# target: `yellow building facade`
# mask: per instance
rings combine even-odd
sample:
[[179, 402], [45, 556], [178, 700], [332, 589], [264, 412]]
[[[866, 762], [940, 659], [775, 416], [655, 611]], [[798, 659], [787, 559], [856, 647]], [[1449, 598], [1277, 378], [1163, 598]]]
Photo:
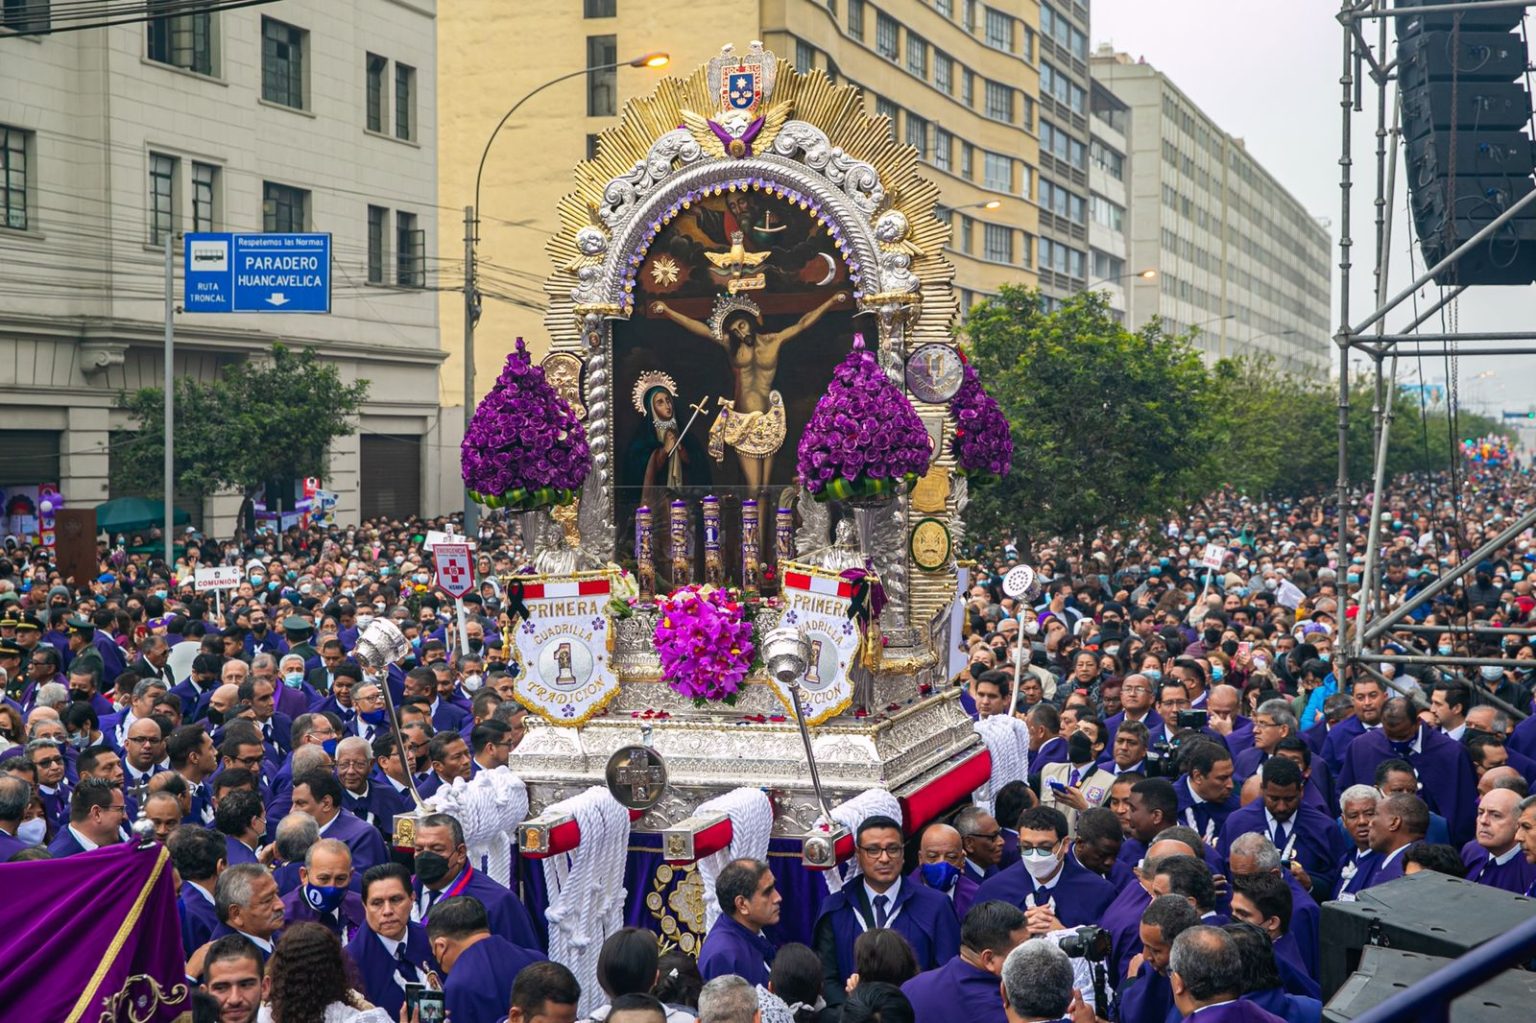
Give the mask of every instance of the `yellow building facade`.
[[[493, 383], [517, 337], [523, 336], [536, 360], [545, 353], [543, 283], [552, 268], [545, 245], [558, 229], [557, 202], [572, 188], [571, 173], [631, 98], [649, 93], [663, 74], [690, 74], [730, 41], [741, 51], [755, 38], [796, 69], [819, 67], [838, 83], [859, 85], [871, 112], [888, 115], [894, 135], [918, 149], [953, 227], [948, 256], [956, 268], [955, 287], [963, 309], [1007, 283], [1036, 287], [1039, 72], [1038, 59], [1039, 1], [1017, 0], [995, 8], [970, 0], [699, 0], [678, 6], [631, 0], [457, 0], [440, 11], [438, 30], [439, 270], [445, 279], [464, 273], [464, 227], [455, 214], [474, 202], [476, 171], [493, 131], [514, 103], [560, 75], [658, 50], [670, 55], [664, 69], [629, 68], [572, 77], [531, 96], [505, 124], [486, 155], [480, 186], [478, 264], [482, 310], [476, 334], [476, 398]], [[447, 354], [439, 383], [443, 405], [463, 404], [463, 294], [444, 290], [440, 300], [441, 343]]]

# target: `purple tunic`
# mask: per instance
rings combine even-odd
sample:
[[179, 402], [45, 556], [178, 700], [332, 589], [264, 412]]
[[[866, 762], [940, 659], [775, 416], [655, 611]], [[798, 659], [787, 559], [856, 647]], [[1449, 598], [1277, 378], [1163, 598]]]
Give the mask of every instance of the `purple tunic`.
[[1021, 862], [984, 881], [976, 892], [975, 901], [999, 900], [1026, 909], [1054, 901], [1056, 918], [1067, 928], [1097, 922], [1114, 899], [1116, 892], [1109, 882], [1079, 865], [1075, 857], [1069, 856], [1064, 859], [1061, 873], [1053, 886], [1043, 891]]
[[1330, 729], [1323, 744], [1322, 757], [1336, 774], [1342, 769], [1347, 752], [1354, 739], [1365, 733], [1367, 729], [1359, 719], [1353, 716], [1343, 720]]
[[1488, 850], [1473, 841], [1461, 849], [1462, 861], [1466, 868], [1466, 880], [1523, 896], [1536, 880], [1536, 866], [1529, 863], [1517, 844], [1513, 856], [1505, 863], [1497, 864], [1492, 861]]
[[1420, 793], [1431, 808], [1446, 818], [1453, 843], [1460, 844], [1472, 839], [1475, 824], [1476, 778], [1469, 754], [1461, 744], [1422, 724], [1418, 728], [1419, 752], [1399, 753], [1381, 730], [1374, 730], [1351, 743], [1338, 783], [1341, 791], [1356, 783], [1373, 784], [1376, 767], [1385, 760], [1401, 757], [1414, 766], [1421, 785]]
[[1250, 1000], [1236, 1000], [1231, 1002], [1209, 1006], [1198, 1011], [1197, 1015], [1184, 1018], [1194, 1020], [1198, 1023], [1286, 1023], [1284, 1018], [1270, 1013]]
[[214, 903], [204, 895], [190, 882], [183, 882], [180, 897], [182, 908], [182, 934], [185, 953], [189, 958], [194, 951], [209, 941], [213, 932], [220, 925]]
[[[917, 957], [919, 971], [933, 969], [957, 955], [959, 947], [959, 926], [949, 898], [928, 888], [903, 882], [888, 910], [887, 925], [907, 939]], [[823, 993], [841, 991], [846, 978], [854, 972], [853, 947], [858, 935], [878, 923], [861, 878], [826, 897], [816, 923], [814, 947], [821, 957], [829, 986]]]
[[[1331, 818], [1303, 803], [1289, 820], [1280, 823], [1284, 830], [1283, 841], [1276, 843], [1284, 858], [1297, 859], [1321, 890], [1331, 891], [1337, 880], [1337, 867], [1350, 844]], [[1223, 833], [1221, 848], [1230, 851], [1232, 842], [1242, 835], [1252, 833], [1263, 833], [1273, 841], [1278, 836], [1270, 830], [1264, 804], [1262, 798], [1240, 808], [1228, 817]]]
[[[398, 1018], [404, 999], [404, 989], [396, 977], [397, 960], [390, 956], [381, 939], [364, 924], [346, 949], [362, 980], [363, 992], [369, 1002], [387, 1011], [392, 1019]], [[440, 967], [431, 952], [425, 928], [419, 924], [408, 923], [405, 938], [406, 958], [424, 974], [427, 970], [440, 972]]]
[[1142, 950], [1139, 928], [1142, 915], [1150, 902], [1150, 896], [1139, 882], [1134, 882], [1123, 888], [1101, 916], [1099, 924], [1111, 933], [1112, 943], [1110, 980], [1118, 986], [1126, 976], [1130, 960]]
[[999, 991], [1000, 983], [998, 976], [965, 962], [958, 955], [941, 967], [918, 975], [902, 985], [901, 990], [913, 1006], [915, 1023], [946, 1023], [953, 1020], [964, 1020], [968, 1023], [1006, 1023], [1007, 1018]]
[[699, 972], [706, 982], [720, 976], [734, 974], [742, 977], [752, 984], [766, 986], [769, 982], [772, 961], [777, 951], [772, 941], [760, 933], [753, 933], [730, 916], [722, 914], [709, 931], [702, 946], [698, 961]]
[[1164, 1023], [1171, 1011], [1176, 1015], [1171, 987], [1167, 978], [1144, 962], [1135, 977], [1128, 979], [1121, 987], [1118, 1006], [1118, 1023]]
[[511, 989], [517, 975], [525, 966], [546, 959], [541, 953], [514, 944], [493, 933], [464, 950], [455, 963], [444, 984], [445, 1006], [450, 1018], [459, 1023], [492, 1023], [505, 1018], [510, 1002]]

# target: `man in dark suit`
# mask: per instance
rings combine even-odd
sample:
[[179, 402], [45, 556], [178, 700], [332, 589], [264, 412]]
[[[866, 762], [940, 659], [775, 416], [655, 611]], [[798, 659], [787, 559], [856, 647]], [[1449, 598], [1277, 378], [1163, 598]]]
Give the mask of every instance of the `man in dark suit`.
[[48, 850], [54, 858], [62, 858], [93, 850], [107, 844], [117, 844], [120, 839], [119, 830], [124, 822], [124, 795], [121, 789], [106, 779], [86, 778], [79, 782], [70, 798], [70, 819], [68, 825], [56, 835]]
[[218, 832], [195, 826], [177, 828], [166, 843], [174, 864], [182, 880], [179, 902], [184, 952], [188, 956], [209, 941], [219, 922], [215, 902], [216, 881], [226, 865], [226, 843]]
[[471, 895], [446, 898], [435, 907], [427, 926], [427, 933], [433, 952], [447, 974], [443, 988], [448, 1018], [460, 1020], [499, 1020], [511, 1002], [513, 984], [522, 968], [546, 959], [536, 948], [521, 947], [492, 932], [485, 908]]
[[386, 1010], [392, 1019], [397, 1018], [404, 1001], [404, 985], [408, 983], [426, 984], [427, 975], [440, 969], [431, 950], [425, 927], [411, 921], [412, 896], [410, 871], [401, 864], [387, 863], [370, 868], [362, 877], [362, 893], [366, 922], [347, 946], [347, 952], [358, 970], [366, 998], [375, 1005]]
[[239, 702], [250, 704], [255, 714], [254, 723], [261, 734], [263, 743], [267, 751], [267, 759], [280, 763], [291, 751], [291, 737], [292, 719], [276, 711], [274, 683], [265, 679], [252, 677], [239, 686]]
[[292, 806], [294, 811], [308, 814], [316, 820], [322, 838], [337, 839], [350, 849], [354, 868], [364, 870], [390, 859], [379, 831], [342, 808], [343, 792], [340, 782], [330, 771], [317, 769], [302, 773], [295, 778], [292, 793]]
[[206, 713], [209, 699], [220, 682], [223, 660], [218, 654], [200, 653], [193, 660], [188, 678], [170, 689], [171, 693], [178, 696], [182, 703], [184, 720], [188, 722], [199, 721]]
[[[269, 959], [285, 919], [283, 903], [271, 874], [260, 863], [230, 865], [220, 876], [216, 888], [216, 907], [220, 921], [211, 938], [214, 942], [228, 934], [241, 934], [252, 941], [262, 953], [263, 961]], [[189, 961], [189, 974], [200, 964], [195, 953]]]
[[1360, 736], [1349, 745], [1338, 783], [1341, 790], [1359, 782], [1368, 783], [1373, 779], [1378, 765], [1390, 759], [1404, 759], [1414, 768], [1420, 783], [1420, 793], [1430, 808], [1447, 818], [1452, 844], [1463, 844], [1473, 839], [1477, 794], [1477, 780], [1470, 756], [1462, 745], [1420, 721], [1405, 698], [1392, 698], [1383, 708], [1381, 728]]
[[308, 849], [298, 873], [299, 884], [282, 897], [285, 925], [303, 922], [316, 922], [334, 932], [345, 945], [360, 931], [365, 922], [365, 913], [361, 895], [350, 888], [353, 869], [351, 854], [346, 845], [336, 839], [322, 838]]
[[424, 816], [416, 826], [416, 874], [414, 919], [430, 924], [434, 907], [443, 900], [461, 895], [470, 896], [479, 901], [487, 913], [491, 930], [515, 945], [534, 950], [542, 948], [527, 910], [517, 896], [495, 880], [471, 867], [461, 825], [452, 815], [437, 813]]
[[163, 682], [169, 691], [178, 684], [167, 662], [170, 651], [170, 646], [163, 637], [151, 635], [139, 641], [140, 656], [126, 669], [140, 679], [157, 678]]
[[1218, 927], [1196, 926], [1183, 931], [1175, 938], [1170, 952], [1169, 979], [1175, 1005], [1186, 1020], [1198, 1012], [1199, 1023], [1285, 1023], [1281, 1018], [1273, 1015], [1252, 1002], [1239, 999], [1243, 990], [1244, 970], [1242, 958], [1233, 939]]

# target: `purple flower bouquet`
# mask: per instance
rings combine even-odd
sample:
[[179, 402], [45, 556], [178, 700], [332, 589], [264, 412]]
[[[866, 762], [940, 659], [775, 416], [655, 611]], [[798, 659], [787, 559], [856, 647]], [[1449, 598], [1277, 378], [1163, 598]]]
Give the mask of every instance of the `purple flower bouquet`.
[[963, 365], [963, 380], [960, 388], [951, 400], [950, 411], [955, 423], [955, 434], [950, 447], [957, 464], [959, 474], [978, 482], [988, 482], [1007, 475], [1011, 468], [1013, 445], [1009, 425], [997, 401], [985, 391], [973, 366], [966, 360]]
[[572, 503], [592, 464], [583, 426], [567, 403], [546, 380], [542, 368], [533, 365], [521, 337], [495, 384], [477, 406], [461, 446], [462, 477], [474, 500], [494, 508], [503, 507], [516, 511], [529, 511]]
[[653, 637], [666, 679], [673, 690], [702, 706], [715, 701], [735, 705], [741, 684], [751, 667], [755, 653], [751, 623], [745, 618], [743, 606], [725, 589], [690, 584], [659, 600], [660, 615]]
[[827, 393], [820, 399], [802, 435], [798, 449], [798, 472], [808, 490], [817, 501], [894, 497], [926, 471], [932, 447], [927, 430], [905, 395], [889, 380], [872, 353], [865, 349], [862, 335], [855, 335], [852, 351], [836, 369]]

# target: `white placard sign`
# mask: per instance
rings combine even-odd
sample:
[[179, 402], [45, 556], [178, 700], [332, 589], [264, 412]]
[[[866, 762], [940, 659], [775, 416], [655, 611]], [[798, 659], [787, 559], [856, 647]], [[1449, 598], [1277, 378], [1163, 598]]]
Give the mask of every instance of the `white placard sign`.
[[433, 548], [433, 556], [437, 585], [445, 592], [456, 599], [461, 599], [475, 588], [475, 572], [472, 554], [467, 544], [459, 543], [440, 543]]
[[1229, 552], [1226, 547], [1219, 544], [1210, 543], [1204, 547], [1200, 560], [1201, 565], [1214, 571], [1221, 569]]
[[442, 531], [428, 530], [425, 535], [422, 547], [427, 550], [432, 550], [438, 543], [454, 543], [467, 545], [472, 551], [475, 547], [475, 540], [466, 536]]
[[[860, 637], [857, 623], [847, 615], [855, 585], [837, 575], [790, 562], [784, 566], [782, 599], [785, 608], [780, 624], [800, 629], [810, 645], [811, 654], [800, 682], [808, 725], [817, 726], [846, 710], [852, 705], [853, 689], [849, 668], [858, 652]], [[794, 714], [792, 691], [771, 677], [769, 685], [788, 711]]]
[[204, 592], [237, 588], [243, 580], [242, 569], [238, 566], [215, 566], [198, 568], [194, 571], [194, 586], [197, 592]]
[[508, 604], [519, 595], [528, 612], [527, 618], [513, 621], [515, 652], [523, 669], [514, 692], [519, 702], [554, 725], [573, 726], [583, 724], [619, 693], [619, 681], [609, 659], [607, 642], [612, 623], [608, 606], [614, 587], [614, 576], [606, 571], [565, 576], [521, 576], [502, 580], [508, 589]]

